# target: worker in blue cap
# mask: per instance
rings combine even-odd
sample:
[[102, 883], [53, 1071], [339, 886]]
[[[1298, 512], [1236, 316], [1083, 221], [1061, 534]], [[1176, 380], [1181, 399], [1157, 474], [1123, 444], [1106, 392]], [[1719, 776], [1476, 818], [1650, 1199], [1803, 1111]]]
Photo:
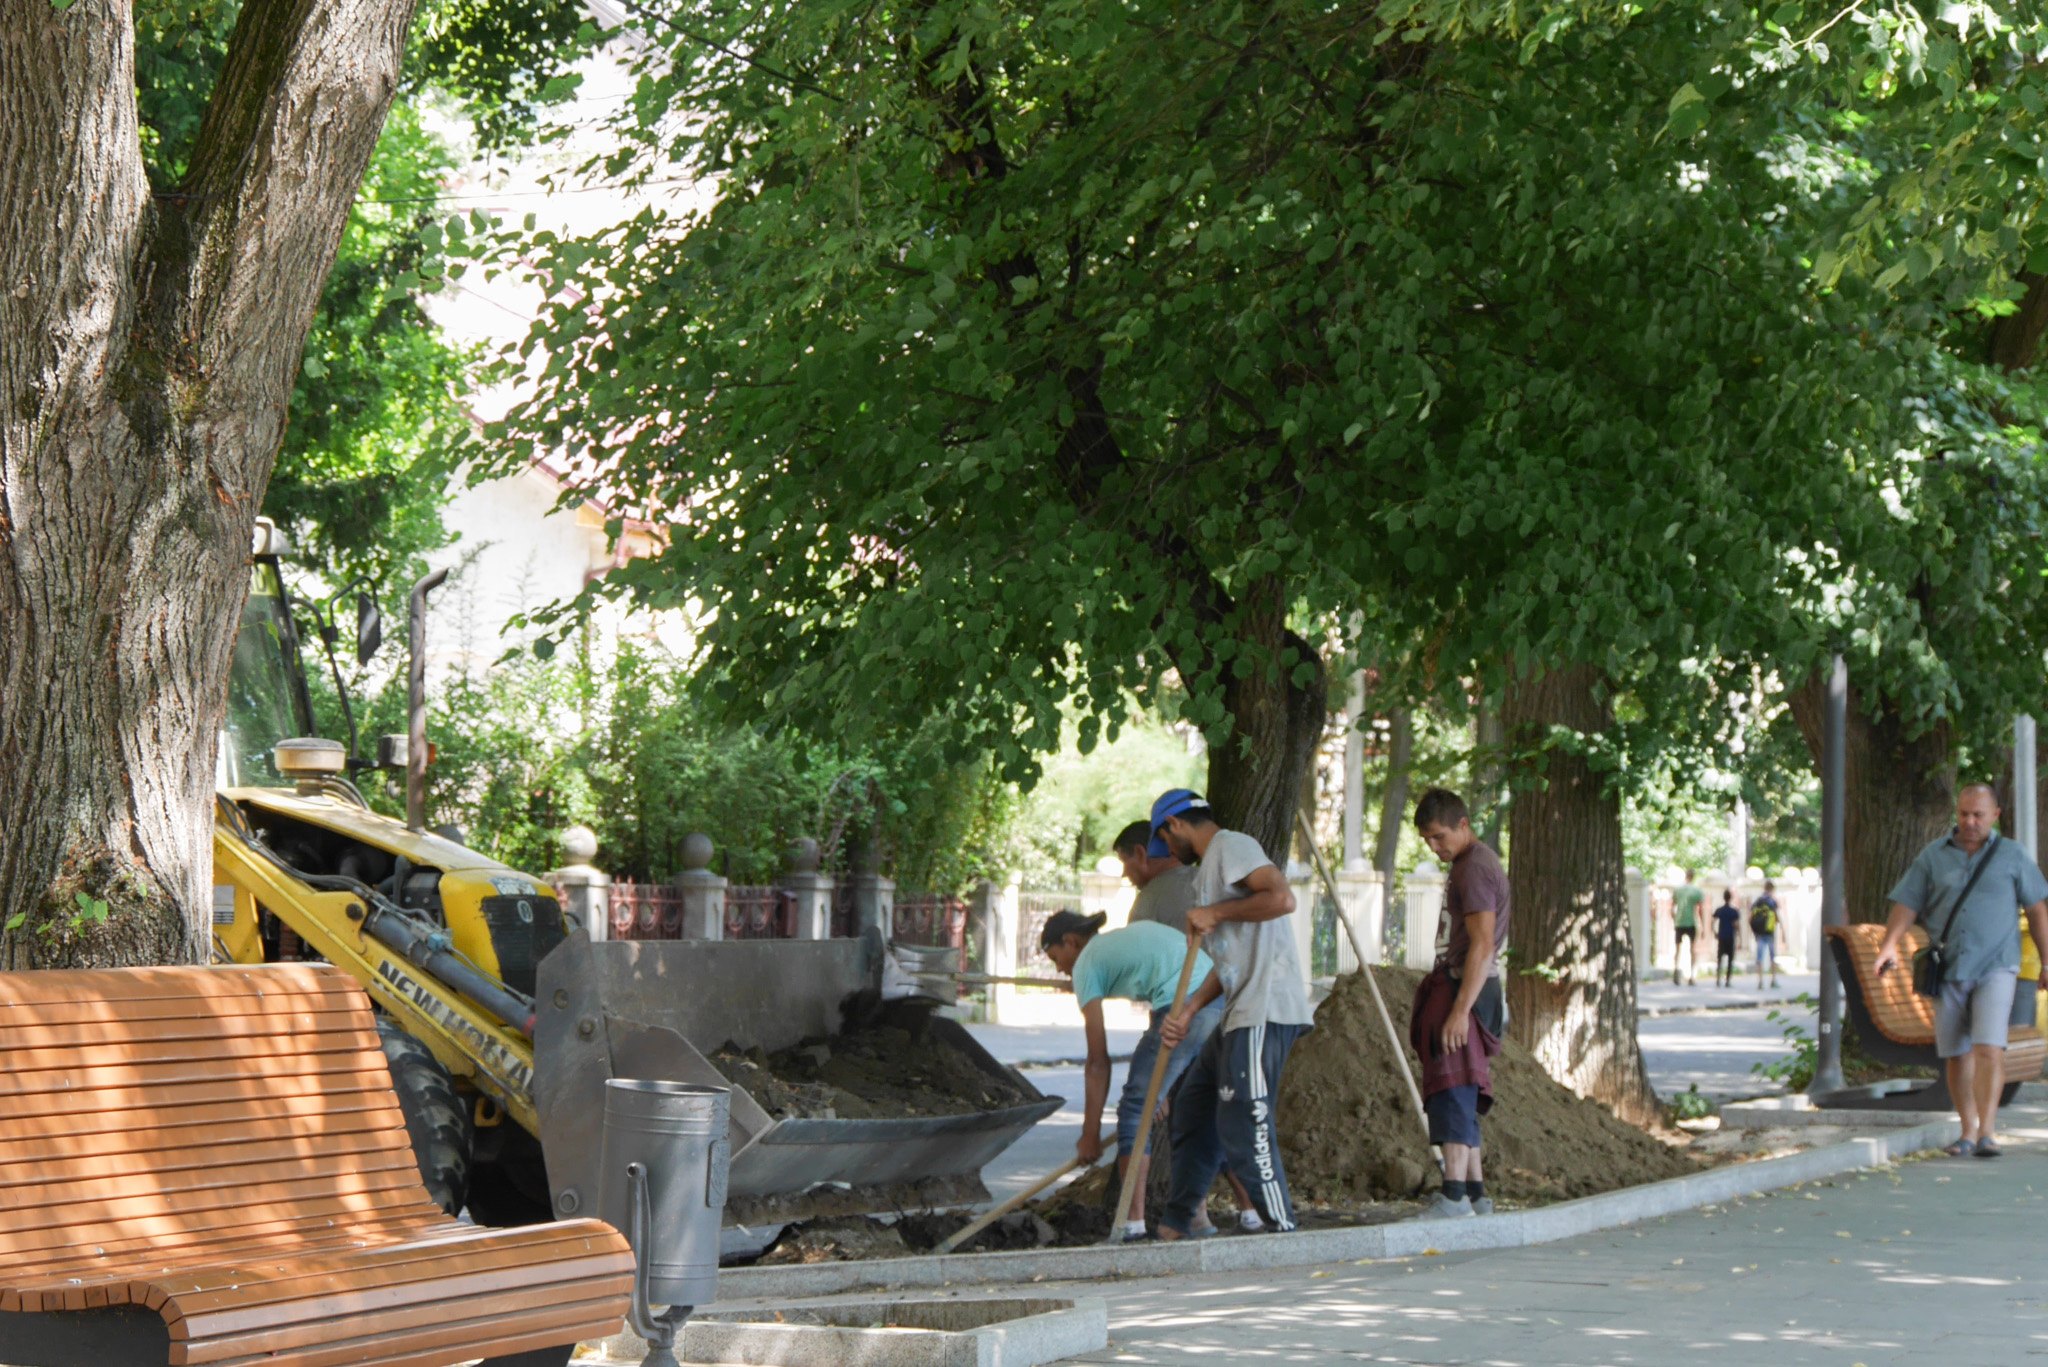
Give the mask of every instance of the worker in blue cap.
[[1205, 799], [1188, 789], [1173, 789], [1161, 795], [1150, 814], [1153, 830], [1181, 862], [1196, 867], [1194, 906], [1186, 913], [1187, 934], [1200, 942], [1214, 966], [1161, 1027], [1162, 1044], [1171, 1049], [1186, 1035], [1197, 1014], [1221, 997], [1225, 1018], [1181, 1080], [1171, 1111], [1172, 1169], [1168, 1202], [1157, 1220], [1161, 1239], [1184, 1238], [1201, 1225], [1208, 1192], [1226, 1161], [1246, 1186], [1269, 1228], [1282, 1232], [1295, 1227], [1274, 1118], [1282, 1070], [1293, 1044], [1314, 1022], [1292, 927], [1286, 920], [1296, 904], [1284, 876], [1253, 837], [1221, 828]]

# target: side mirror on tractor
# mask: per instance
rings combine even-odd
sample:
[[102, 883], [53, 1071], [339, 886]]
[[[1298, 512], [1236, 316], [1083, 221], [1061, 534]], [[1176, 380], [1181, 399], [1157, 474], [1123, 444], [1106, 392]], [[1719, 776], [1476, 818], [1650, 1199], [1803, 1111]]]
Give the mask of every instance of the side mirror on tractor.
[[359, 665], [366, 664], [377, 652], [381, 645], [383, 637], [383, 625], [381, 611], [374, 597], [367, 593], [358, 593], [356, 602], [357, 612], [357, 640], [356, 653]]

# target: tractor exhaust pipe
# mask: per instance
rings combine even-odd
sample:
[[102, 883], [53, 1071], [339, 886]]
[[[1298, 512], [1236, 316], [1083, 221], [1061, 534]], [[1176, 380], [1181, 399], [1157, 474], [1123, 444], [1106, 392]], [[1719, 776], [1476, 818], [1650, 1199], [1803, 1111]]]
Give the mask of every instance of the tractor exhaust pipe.
[[408, 728], [406, 792], [407, 827], [415, 833], [425, 829], [425, 772], [427, 760], [425, 683], [427, 595], [447, 579], [449, 571], [441, 568], [425, 576], [413, 585], [410, 596], [409, 629], [409, 657]]

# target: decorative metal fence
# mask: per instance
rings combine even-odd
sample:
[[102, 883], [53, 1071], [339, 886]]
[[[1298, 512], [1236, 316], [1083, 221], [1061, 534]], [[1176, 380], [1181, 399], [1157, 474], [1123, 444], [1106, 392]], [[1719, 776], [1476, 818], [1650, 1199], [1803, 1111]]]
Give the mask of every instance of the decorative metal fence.
[[892, 939], [901, 943], [958, 950], [960, 972], [971, 972], [969, 936], [970, 903], [961, 898], [940, 893], [914, 893], [897, 897], [894, 905]]
[[1057, 970], [1040, 947], [1040, 937], [1047, 922], [1056, 911], [1081, 911], [1081, 896], [1079, 892], [1024, 891], [1019, 894], [1019, 941], [1017, 947], [1017, 961], [1021, 976], [1057, 976]]
[[622, 877], [614, 883], [610, 891], [611, 936], [616, 939], [649, 940], [672, 940], [681, 938], [682, 906], [679, 892], [671, 886], [654, 884], [643, 885]]
[[788, 890], [770, 885], [730, 885], [725, 891], [724, 916], [724, 933], [726, 939], [793, 939], [796, 931], [795, 898]]

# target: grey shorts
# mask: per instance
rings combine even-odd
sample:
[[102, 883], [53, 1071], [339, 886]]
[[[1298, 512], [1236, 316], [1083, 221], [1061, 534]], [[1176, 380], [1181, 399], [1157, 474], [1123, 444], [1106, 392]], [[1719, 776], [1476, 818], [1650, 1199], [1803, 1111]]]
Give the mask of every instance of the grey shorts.
[[1962, 1056], [1978, 1045], [2005, 1048], [2017, 977], [2014, 970], [1997, 970], [1973, 982], [1944, 982], [1935, 1005], [1936, 1054], [1944, 1059]]

